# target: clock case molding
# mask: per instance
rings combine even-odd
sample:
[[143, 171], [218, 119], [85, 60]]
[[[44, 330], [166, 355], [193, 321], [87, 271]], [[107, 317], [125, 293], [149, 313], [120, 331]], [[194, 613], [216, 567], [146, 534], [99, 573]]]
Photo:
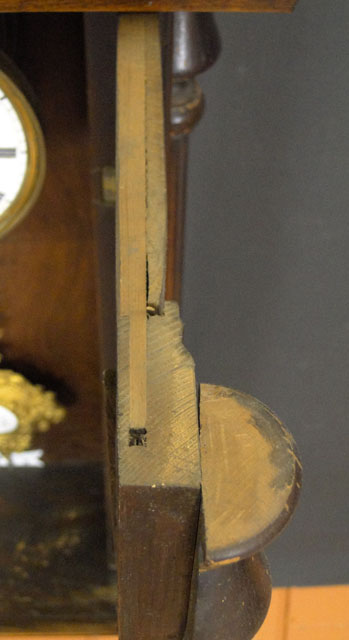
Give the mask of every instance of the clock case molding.
[[146, 0], [2, 0], [1, 9], [8, 12], [30, 11], [37, 12], [43, 11], [62, 12], [83, 12], [162, 12], [187, 11], [204, 12], [208, 11], [263, 12], [281, 12], [288, 13], [292, 11], [298, 0], [153, 0], [151, 4]]
[[[44, 451], [45, 468], [0, 468], [0, 545], [3, 559], [0, 564], [0, 633], [61, 632], [115, 632], [115, 575], [108, 565], [104, 501], [103, 470], [102, 397], [98, 300], [88, 123], [87, 86], [84, 41], [84, 23], [82, 14], [29, 14], [0, 14], [1, 48], [20, 70], [31, 88], [44, 134], [47, 154], [47, 174], [40, 198], [26, 218], [0, 241], [1, 262], [0, 313], [2, 368], [18, 372], [31, 381], [55, 392], [58, 401], [65, 407], [67, 417], [63, 423], [52, 426], [48, 432], [35, 436], [31, 446]], [[57, 66], [57, 55], [63, 62]]]

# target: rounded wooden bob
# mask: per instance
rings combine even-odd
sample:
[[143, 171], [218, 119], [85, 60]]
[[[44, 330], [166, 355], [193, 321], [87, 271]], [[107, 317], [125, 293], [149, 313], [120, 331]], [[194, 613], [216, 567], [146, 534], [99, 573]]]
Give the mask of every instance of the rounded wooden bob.
[[204, 562], [207, 567], [234, 562], [249, 557], [265, 547], [286, 525], [295, 509], [301, 485], [301, 465], [294, 440], [273, 412], [255, 398], [235, 390], [211, 385], [201, 385], [200, 410], [200, 441], [202, 472], [202, 494]]

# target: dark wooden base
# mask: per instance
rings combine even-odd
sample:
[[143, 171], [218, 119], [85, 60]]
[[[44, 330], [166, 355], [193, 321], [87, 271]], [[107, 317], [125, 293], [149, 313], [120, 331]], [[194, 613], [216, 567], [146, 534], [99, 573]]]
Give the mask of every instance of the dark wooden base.
[[101, 465], [81, 464], [77, 466], [52, 466], [41, 469], [0, 469], [0, 633], [55, 633], [116, 633], [116, 587], [115, 574], [107, 565], [105, 519], [103, 489], [103, 471]]

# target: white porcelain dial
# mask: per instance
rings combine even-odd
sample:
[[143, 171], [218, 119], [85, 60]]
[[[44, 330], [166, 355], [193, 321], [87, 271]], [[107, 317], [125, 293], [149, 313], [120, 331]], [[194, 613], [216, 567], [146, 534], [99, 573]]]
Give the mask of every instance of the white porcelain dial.
[[0, 89], [0, 216], [4, 214], [17, 197], [23, 184], [24, 178], [26, 174], [28, 165], [28, 146], [23, 125], [9, 97]]
[[11, 433], [17, 429], [18, 425], [18, 419], [16, 415], [10, 410], [4, 406], [0, 405], [0, 434], [6, 434]]
[[0, 69], [0, 237], [9, 231], [32, 207], [40, 191], [43, 181], [45, 166], [45, 150], [42, 132], [36, 116], [30, 104], [19, 87], [5, 72]]

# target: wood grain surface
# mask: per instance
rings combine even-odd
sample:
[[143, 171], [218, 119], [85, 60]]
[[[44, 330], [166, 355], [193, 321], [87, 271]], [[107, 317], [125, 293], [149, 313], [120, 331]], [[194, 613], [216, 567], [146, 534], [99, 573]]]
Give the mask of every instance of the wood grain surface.
[[227, 388], [211, 385], [200, 385], [200, 442], [202, 477], [202, 503], [205, 562], [209, 567], [236, 561], [249, 556], [265, 547], [281, 530], [289, 519], [295, 507], [300, 488], [301, 468], [293, 439], [273, 413], [255, 398]]
[[146, 307], [147, 297], [146, 274], [147, 266], [146, 243], [147, 186], [146, 147], [146, 26], [144, 17], [125, 17], [120, 20], [118, 31], [117, 68], [117, 121], [116, 142], [117, 156], [116, 160], [117, 182], [116, 235], [116, 275], [117, 334], [123, 327], [122, 341], [117, 339], [118, 358], [122, 352], [128, 367], [127, 382], [130, 421], [133, 428], [144, 428], [146, 420]]
[[[162, 78], [162, 59], [159, 26], [159, 21], [150, 19], [145, 20], [146, 54], [146, 73], [147, 77], [146, 90], [147, 95], [146, 108], [146, 126], [145, 130], [146, 142], [146, 181], [147, 195], [146, 199], [147, 213], [146, 217], [147, 235], [147, 271], [148, 275], [147, 290], [147, 305], [162, 313], [165, 294], [166, 254], [167, 232], [167, 196], [166, 173], [164, 117], [164, 98], [163, 83], [158, 80]], [[149, 118], [147, 113], [151, 114]]]
[[0, 633], [44, 634], [67, 633], [112, 633], [117, 631], [116, 608], [116, 576], [108, 565], [106, 549], [106, 529], [104, 505], [103, 471], [101, 463], [51, 465], [41, 469], [25, 468], [0, 468], [0, 539], [1, 561], [0, 612]]
[[[119, 23], [117, 66], [117, 165], [118, 197], [116, 235], [117, 325], [117, 401], [116, 492], [117, 496], [116, 537], [118, 584], [118, 619], [120, 640], [161, 640], [182, 638], [186, 622], [199, 512], [200, 476], [195, 379], [192, 359], [182, 345], [182, 328], [176, 303], [166, 303], [161, 314], [157, 303], [147, 317], [147, 292], [154, 290], [155, 303], [162, 293], [158, 283], [164, 282], [166, 222], [164, 157], [162, 152], [164, 136], [159, 97], [162, 93], [162, 78], [159, 46], [154, 46], [154, 39], [159, 42], [158, 17], [122, 16]], [[149, 211], [149, 201], [154, 204], [154, 211]], [[148, 198], [151, 189], [156, 191]]]
[[59, 400], [67, 407], [67, 420], [36, 439], [35, 446], [45, 450], [45, 462], [78, 459], [101, 459], [101, 378], [100, 374], [97, 317], [97, 298], [94, 267], [94, 251], [93, 222], [90, 197], [90, 177], [87, 118], [85, 100], [83, 35], [81, 15], [40, 15], [28, 14], [16, 16], [16, 43], [15, 61], [32, 87], [41, 120], [47, 147], [47, 175], [40, 199], [24, 221], [1, 241], [0, 257], [0, 304], [2, 337], [0, 347], [5, 366], [19, 371], [35, 383], [40, 383], [56, 392]]
[[260, 12], [291, 12], [298, 0], [152, 0], [152, 3], [147, 0], [0, 0], [0, 9], [5, 12], [36, 11], [36, 12], [59, 11], [63, 12], [76, 11], [109, 11], [132, 12], [167, 12], [183, 10], [188, 11], [215, 11]]
[[[181, 341], [182, 330], [176, 303], [166, 303], [163, 316], [151, 316], [147, 322], [147, 419], [142, 431], [130, 429], [129, 408], [128, 366], [123, 359], [123, 330], [119, 326], [118, 339], [119, 348], [118, 365], [118, 454], [117, 462], [119, 478], [118, 497], [118, 522], [119, 630], [122, 638], [156, 639], [163, 640], [169, 636], [180, 638], [185, 626], [196, 537], [199, 505], [200, 483], [197, 437], [198, 433], [194, 371], [190, 356], [184, 350]], [[144, 444], [136, 446], [133, 440], [138, 432]]]

